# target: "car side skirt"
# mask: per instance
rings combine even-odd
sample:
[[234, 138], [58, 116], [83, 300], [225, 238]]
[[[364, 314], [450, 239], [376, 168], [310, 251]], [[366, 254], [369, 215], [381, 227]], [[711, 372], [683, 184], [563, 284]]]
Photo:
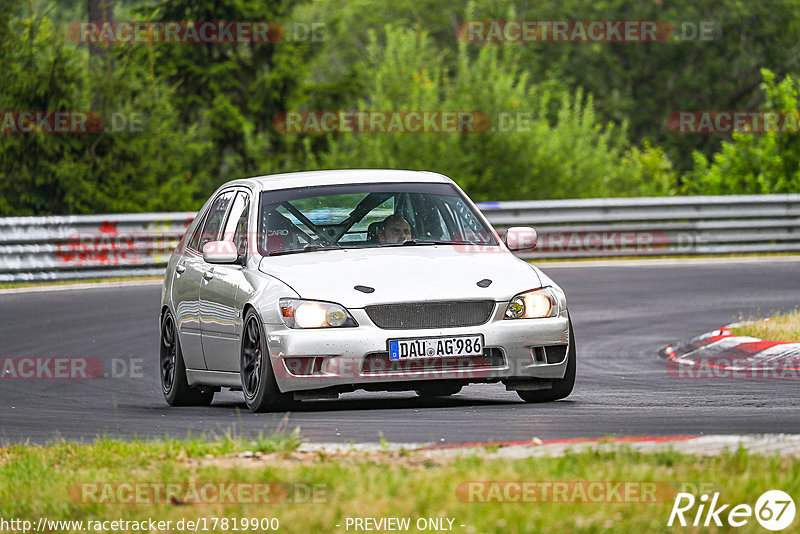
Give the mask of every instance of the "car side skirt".
[[206, 370], [186, 369], [188, 386], [207, 385], [226, 387], [240, 388], [242, 384], [241, 381], [241, 374], [236, 372], [210, 371]]

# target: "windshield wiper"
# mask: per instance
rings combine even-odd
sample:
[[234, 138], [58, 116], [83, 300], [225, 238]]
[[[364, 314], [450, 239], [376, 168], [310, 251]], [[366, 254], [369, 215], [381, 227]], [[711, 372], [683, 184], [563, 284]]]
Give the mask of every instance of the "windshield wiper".
[[382, 247], [391, 246], [404, 246], [427, 245], [487, 245], [487, 243], [478, 243], [466, 241], [431, 240], [423, 240], [412, 238], [402, 242], [394, 243], [382, 243], [378, 245]]
[[401, 242], [389, 243], [377, 243], [372, 246], [385, 247], [391, 247], [408, 246], [428, 244], [438, 244], [431, 241], [423, 241], [412, 238]]
[[338, 250], [343, 247], [337, 246], [328, 246], [320, 245], [315, 243], [311, 243], [306, 245], [302, 248], [279, 250], [272, 251], [267, 254], [270, 256], [274, 256], [316, 251], [334, 250]]

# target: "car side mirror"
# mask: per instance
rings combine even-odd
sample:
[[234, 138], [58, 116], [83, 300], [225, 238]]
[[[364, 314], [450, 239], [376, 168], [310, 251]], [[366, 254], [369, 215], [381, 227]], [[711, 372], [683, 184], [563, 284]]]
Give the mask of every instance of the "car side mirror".
[[207, 263], [216, 264], [232, 264], [238, 262], [239, 256], [236, 245], [230, 241], [209, 241], [203, 247], [203, 258]]
[[538, 240], [538, 235], [536, 229], [529, 227], [511, 227], [505, 232], [504, 241], [507, 247], [512, 251], [530, 250], [536, 248]]

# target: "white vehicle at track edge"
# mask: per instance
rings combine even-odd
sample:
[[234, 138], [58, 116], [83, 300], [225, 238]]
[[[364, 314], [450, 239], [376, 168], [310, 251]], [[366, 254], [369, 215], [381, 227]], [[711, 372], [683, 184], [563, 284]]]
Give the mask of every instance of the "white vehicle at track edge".
[[564, 292], [539, 269], [515, 257], [512, 251], [535, 248], [537, 232], [530, 228], [510, 228], [502, 240], [462, 190], [449, 178], [429, 172], [374, 170], [299, 172], [239, 180], [222, 185], [203, 207], [170, 259], [162, 289], [160, 373], [165, 400], [171, 405], [206, 405], [221, 387], [242, 390], [248, 407], [253, 411], [284, 410], [292, 401], [336, 397], [341, 393], [356, 390], [414, 390], [422, 397], [454, 395], [467, 383], [502, 382], [528, 403], [562, 399], [571, 393], [575, 376], [575, 345]]

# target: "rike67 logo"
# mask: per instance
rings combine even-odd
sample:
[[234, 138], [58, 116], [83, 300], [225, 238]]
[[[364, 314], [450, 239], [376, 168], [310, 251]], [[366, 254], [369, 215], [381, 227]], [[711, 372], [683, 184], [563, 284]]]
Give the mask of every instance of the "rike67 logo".
[[753, 507], [748, 504], [741, 504], [733, 505], [722, 501], [718, 492], [712, 495], [702, 494], [699, 499], [690, 493], [677, 493], [667, 526], [720, 527], [726, 526], [737, 528], [745, 526], [755, 517], [756, 521], [764, 528], [771, 531], [782, 531], [791, 525], [794, 519], [796, 511], [795, 504], [791, 496], [781, 490], [768, 490], [760, 496]]

